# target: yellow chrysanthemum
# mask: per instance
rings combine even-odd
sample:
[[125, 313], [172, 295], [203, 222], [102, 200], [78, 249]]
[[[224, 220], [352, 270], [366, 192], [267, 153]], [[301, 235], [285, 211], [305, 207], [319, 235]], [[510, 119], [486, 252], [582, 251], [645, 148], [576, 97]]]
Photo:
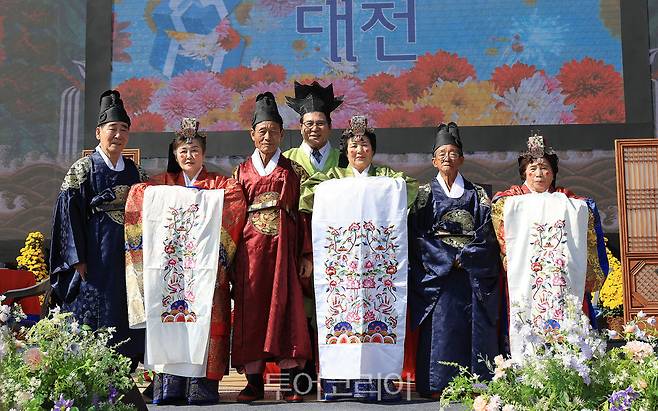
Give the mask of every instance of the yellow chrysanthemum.
[[485, 125], [489, 123], [491, 116], [496, 116], [497, 122], [501, 123], [500, 114], [496, 114], [496, 101], [493, 96], [495, 92], [493, 85], [487, 81], [480, 82], [468, 82], [464, 83], [448, 82], [433, 85], [429, 93], [419, 100], [420, 105], [438, 106], [444, 113], [446, 120], [456, 121], [461, 125]]
[[48, 275], [47, 267], [45, 263], [45, 258], [43, 248], [44, 237], [42, 233], [38, 232], [33, 232], [28, 234], [26, 239], [25, 246], [20, 249], [21, 254], [16, 259], [19, 269], [27, 270], [33, 273], [37, 282], [45, 279]]
[[610, 268], [610, 271], [602, 288], [599, 295], [600, 300], [603, 307], [609, 309], [615, 309], [623, 307], [623, 282], [622, 267], [620, 261], [612, 255], [609, 249], [606, 249]]

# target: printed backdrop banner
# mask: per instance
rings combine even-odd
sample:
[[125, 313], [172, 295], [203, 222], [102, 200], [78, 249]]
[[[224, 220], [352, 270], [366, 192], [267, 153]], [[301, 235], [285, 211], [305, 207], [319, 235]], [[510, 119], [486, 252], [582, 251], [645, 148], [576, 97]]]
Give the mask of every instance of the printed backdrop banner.
[[323, 182], [316, 188], [312, 221], [314, 266], [314, 276], [321, 378], [354, 379], [401, 374], [403, 361], [406, 318], [408, 256], [406, 219], [407, 214], [405, 181], [401, 178], [370, 177], [336, 179]]
[[212, 302], [218, 265], [224, 190], [203, 190], [174, 186], [152, 186], [145, 189], [143, 208], [143, 260], [146, 321], [146, 366], [157, 371], [190, 377], [205, 377], [206, 366]]
[[527, 0], [453, 0], [431, 1], [409, 0], [325, 0], [135, 0], [114, 2], [114, 33], [111, 85], [120, 90], [134, 123], [131, 130], [156, 132], [176, 130], [181, 116], [197, 117], [208, 132], [250, 129], [256, 95], [269, 90], [276, 96], [286, 128], [299, 128], [299, 116], [282, 102], [294, 93], [292, 82], [318, 80], [323, 86], [333, 82], [335, 95], [344, 95], [344, 104], [331, 114], [334, 128], [344, 128], [354, 112], [367, 112], [370, 125], [377, 128], [433, 127], [440, 122], [456, 121], [461, 126], [555, 124], [624, 123], [625, 115], [620, 13], [620, 1], [574, 0], [531, 1]]
[[[525, 319], [530, 320], [536, 327], [557, 326], [564, 319], [565, 297], [569, 294], [576, 296], [581, 306], [584, 294], [587, 265], [587, 236], [589, 212], [586, 203], [581, 200], [568, 198], [562, 193], [542, 193], [509, 197], [505, 202], [504, 213], [504, 228], [507, 253], [507, 268], [508, 284], [511, 313], [521, 309]], [[510, 342], [512, 358], [522, 356], [522, 342], [517, 332], [510, 332]]]

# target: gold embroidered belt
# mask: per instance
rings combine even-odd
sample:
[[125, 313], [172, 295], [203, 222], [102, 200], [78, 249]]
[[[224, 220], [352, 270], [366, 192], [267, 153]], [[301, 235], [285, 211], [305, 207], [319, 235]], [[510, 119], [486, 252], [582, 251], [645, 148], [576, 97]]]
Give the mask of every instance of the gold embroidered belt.
[[269, 200], [271, 201], [266, 201], [252, 204], [248, 207], [247, 212], [248, 213], [259, 211], [272, 208], [280, 208], [286, 212], [291, 218], [295, 219], [295, 214], [288, 208], [281, 204], [280, 205], [280, 200]]

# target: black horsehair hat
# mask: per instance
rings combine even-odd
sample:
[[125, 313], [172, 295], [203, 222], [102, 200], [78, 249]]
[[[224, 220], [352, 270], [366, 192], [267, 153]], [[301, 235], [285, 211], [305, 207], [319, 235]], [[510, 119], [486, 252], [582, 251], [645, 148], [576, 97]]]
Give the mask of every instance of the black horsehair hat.
[[290, 97], [286, 96], [287, 104], [290, 107], [301, 116], [307, 113], [314, 112], [323, 112], [329, 121], [331, 111], [332, 112], [343, 103], [343, 96], [335, 97], [333, 90], [333, 84], [330, 84], [326, 87], [322, 87], [316, 80], [309, 85], [299, 83], [295, 80], [294, 85], [295, 97]]
[[107, 90], [101, 94], [99, 103], [100, 107], [98, 118], [97, 126], [110, 122], [117, 121], [127, 123], [130, 127], [131, 121], [124, 107], [123, 102], [120, 97], [120, 93], [115, 90]]
[[463, 153], [463, 145], [459, 134], [459, 130], [457, 124], [453, 122], [451, 122], [446, 125], [446, 124], [441, 123], [438, 127], [432, 151], [433, 154], [436, 150], [436, 149], [444, 145], [453, 145], [459, 148], [460, 153]]
[[283, 119], [279, 113], [275, 98], [271, 92], [267, 91], [258, 95], [256, 98], [255, 108], [252, 123], [252, 129], [259, 123], [265, 121], [273, 121], [279, 123], [283, 128]]

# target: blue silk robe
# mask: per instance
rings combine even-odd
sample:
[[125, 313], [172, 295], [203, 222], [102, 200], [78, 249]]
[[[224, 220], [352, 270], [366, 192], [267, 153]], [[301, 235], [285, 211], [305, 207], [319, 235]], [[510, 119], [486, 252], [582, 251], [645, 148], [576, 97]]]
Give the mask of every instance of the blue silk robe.
[[[93, 330], [103, 327], [116, 327], [112, 343], [128, 340], [117, 348], [119, 352], [133, 359], [142, 359], [144, 351], [144, 330], [130, 330], [128, 326], [125, 269], [124, 208], [130, 186], [146, 179], [132, 160], [124, 158], [125, 168], [121, 171], [114, 171], [107, 166], [99, 152], [75, 161], [65, 176], [54, 210], [52, 238], [50, 254], [51, 284], [63, 310], [72, 312], [79, 323], [89, 325]], [[87, 263], [86, 281], [82, 281], [73, 266], [78, 263]]]
[[409, 276], [409, 316], [412, 329], [420, 326], [416, 368], [416, 390], [427, 395], [443, 390], [458, 371], [455, 367], [438, 364], [439, 361], [456, 362], [482, 376], [488, 376], [489, 372], [484, 364], [478, 360], [482, 357], [492, 358], [498, 354], [499, 260], [499, 249], [491, 222], [490, 202], [484, 190], [464, 179], [464, 194], [458, 198], [448, 198], [437, 180], [432, 178], [431, 183], [421, 186], [415, 203], [410, 212], [408, 223], [410, 269]]

